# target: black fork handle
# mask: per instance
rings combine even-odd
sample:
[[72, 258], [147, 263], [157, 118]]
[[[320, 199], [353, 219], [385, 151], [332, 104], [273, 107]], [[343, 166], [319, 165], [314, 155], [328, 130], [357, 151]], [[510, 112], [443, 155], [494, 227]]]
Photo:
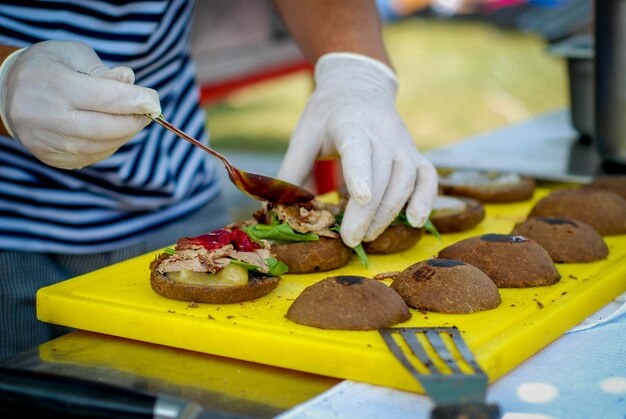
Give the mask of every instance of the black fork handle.
[[500, 419], [500, 411], [498, 405], [478, 403], [464, 403], [462, 404], [448, 404], [436, 406], [431, 413], [431, 419]]
[[7, 418], [25, 417], [28, 413], [40, 415], [47, 418], [122, 418], [129, 419], [168, 418], [192, 418], [199, 411], [194, 403], [167, 397], [162, 397], [108, 384], [96, 382], [39, 371], [0, 368], [0, 417]]

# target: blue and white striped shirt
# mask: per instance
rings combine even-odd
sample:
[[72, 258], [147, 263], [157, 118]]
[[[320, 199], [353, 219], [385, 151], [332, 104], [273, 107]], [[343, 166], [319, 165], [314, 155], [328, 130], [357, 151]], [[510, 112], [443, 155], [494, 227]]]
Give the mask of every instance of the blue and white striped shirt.
[[[143, 236], [207, 203], [219, 193], [220, 183], [214, 162], [206, 153], [179, 139], [158, 125], [151, 124], [109, 158], [81, 170], [63, 170], [47, 166], [38, 160], [16, 140], [0, 136], [0, 249], [6, 249], [63, 253], [91, 253], [111, 250], [141, 241]], [[0, 4], [0, 44], [22, 47], [48, 39], [81, 41], [93, 47], [104, 63], [110, 67], [127, 66], [135, 70], [136, 84], [155, 89], [159, 94], [163, 114], [173, 123], [201, 141], [208, 141], [205, 125], [205, 114], [199, 106], [199, 92], [195, 82], [195, 68], [190, 59], [189, 41], [194, 3], [187, 0], [143, 0], [125, 1], [72, 0], [68, 1], [32, 1], [4, 2]]]

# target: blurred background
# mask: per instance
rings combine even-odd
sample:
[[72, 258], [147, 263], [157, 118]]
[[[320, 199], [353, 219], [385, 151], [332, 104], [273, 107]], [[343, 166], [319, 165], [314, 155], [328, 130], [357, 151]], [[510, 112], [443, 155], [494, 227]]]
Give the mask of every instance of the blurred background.
[[[384, 38], [400, 81], [398, 108], [418, 147], [425, 150], [451, 144], [481, 133], [568, 106], [568, 78], [565, 58], [550, 53], [551, 46], [564, 39], [590, 30], [592, 8], [589, 0], [377, 0], [384, 23]], [[194, 32], [193, 52], [198, 66], [204, 104], [213, 146], [249, 169], [268, 174], [274, 174], [313, 86], [311, 68], [302, 58], [266, 0], [205, 0], [199, 2]]]

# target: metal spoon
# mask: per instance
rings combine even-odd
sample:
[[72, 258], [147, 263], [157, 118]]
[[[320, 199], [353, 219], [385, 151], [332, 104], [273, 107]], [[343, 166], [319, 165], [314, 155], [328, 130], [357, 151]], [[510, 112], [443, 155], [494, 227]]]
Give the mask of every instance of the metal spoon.
[[275, 178], [251, 172], [238, 169], [232, 165], [226, 157], [185, 133], [170, 123], [165, 120], [160, 116], [156, 118], [146, 115], [150, 119], [177, 135], [221, 160], [227, 171], [230, 179], [236, 187], [246, 194], [253, 198], [274, 203], [287, 204], [292, 204], [310, 201], [314, 198], [314, 194], [298, 186]]

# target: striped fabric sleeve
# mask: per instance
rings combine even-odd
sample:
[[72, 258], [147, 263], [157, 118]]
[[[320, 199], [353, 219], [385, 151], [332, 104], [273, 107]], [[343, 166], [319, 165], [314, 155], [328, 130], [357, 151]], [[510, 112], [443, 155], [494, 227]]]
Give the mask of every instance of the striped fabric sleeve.
[[[202, 151], [177, 138], [156, 124], [151, 124], [109, 158], [86, 168], [72, 171], [53, 168], [41, 163], [17, 141], [7, 137], [0, 137], [0, 248], [14, 250], [27, 248], [35, 251], [77, 254], [108, 251], [141, 241], [145, 235], [197, 209], [216, 197], [220, 189], [219, 178], [213, 160]], [[117, 1], [72, 0], [68, 1], [29, 1], [0, 3], [0, 43], [24, 47], [48, 39], [81, 41], [91, 45], [107, 66], [130, 66], [135, 72], [137, 84], [158, 90], [164, 115], [185, 131], [204, 142], [208, 141], [204, 111], [199, 107], [199, 91], [195, 81], [195, 69], [190, 57], [189, 41], [194, 3], [186, 0]]]

